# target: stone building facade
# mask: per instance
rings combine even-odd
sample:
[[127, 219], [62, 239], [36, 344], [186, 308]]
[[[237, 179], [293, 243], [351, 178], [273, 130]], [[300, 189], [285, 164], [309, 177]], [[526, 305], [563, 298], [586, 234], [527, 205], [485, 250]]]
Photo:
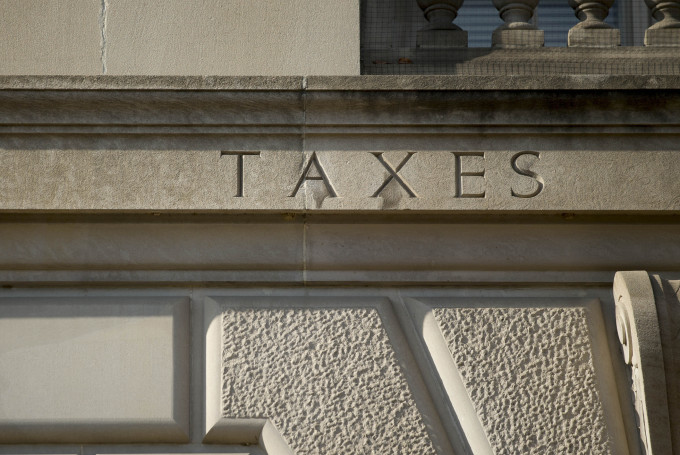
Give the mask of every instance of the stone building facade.
[[[461, 1], [414, 1], [424, 14], [404, 29], [415, 36], [368, 46], [370, 8], [389, 2], [348, 0], [199, 0], [72, 0], [68, 1], [0, 0], [0, 453], [23, 454], [626, 454], [680, 454], [680, 409], [677, 378], [680, 271], [680, 33], [677, 1], [618, 6], [645, 28], [641, 35], [602, 24], [611, 1], [569, 2], [579, 16], [563, 47], [546, 47], [544, 31], [530, 18], [535, 2], [493, 0], [503, 19], [488, 48], [468, 47], [468, 34], [454, 25]], [[618, 46], [639, 39], [646, 45]]]

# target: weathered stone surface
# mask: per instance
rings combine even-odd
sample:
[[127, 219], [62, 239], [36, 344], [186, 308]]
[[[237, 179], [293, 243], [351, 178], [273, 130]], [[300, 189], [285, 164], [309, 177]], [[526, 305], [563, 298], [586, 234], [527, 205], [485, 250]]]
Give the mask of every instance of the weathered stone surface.
[[[668, 412], [670, 420], [671, 439], [673, 446], [673, 453], [680, 453], [680, 429], [677, 424], [680, 420], [680, 375], [680, 346], [678, 336], [680, 325], [680, 277], [676, 274], [650, 275], [656, 301], [657, 314], [659, 318], [659, 325], [666, 383], [666, 391]], [[645, 372], [648, 378], [653, 373]], [[663, 397], [662, 393], [657, 392], [659, 397]], [[649, 381], [650, 385], [654, 385], [653, 381]]]
[[[680, 89], [680, 76], [669, 74], [614, 75], [610, 74], [547, 75], [543, 76], [515, 75], [496, 76], [480, 75], [474, 77], [457, 75], [405, 75], [322, 76], [147, 76], [130, 75], [126, 76], [33, 76], [28, 75], [0, 76], [0, 90], [97, 90], [101, 91], [118, 90], [161, 90], [166, 91], [189, 90], [214, 91], [259, 90], [274, 91], [298, 90], [311, 91], [364, 91], [369, 90], [392, 91], [407, 90], [411, 91], [474, 90], [488, 91], [493, 90], [624, 90]], [[528, 56], [544, 50], [491, 51], [491, 55], [500, 52], [513, 54], [522, 53]], [[667, 49], [649, 49], [651, 55], [673, 57]], [[605, 55], [602, 50], [590, 49], [597, 59]], [[475, 49], [469, 49], [465, 52], [480, 52]], [[553, 49], [561, 52], [565, 48]]]
[[[474, 141], [467, 137], [457, 143], [457, 151], [372, 152], [368, 151], [328, 151], [312, 153], [264, 150], [243, 158], [242, 175], [238, 169], [238, 151], [225, 155], [219, 150], [80, 150], [56, 148], [45, 150], [0, 150], [0, 209], [7, 211], [81, 210], [92, 211], [219, 211], [244, 212], [262, 210], [283, 212], [360, 210], [365, 211], [384, 211], [399, 210], [453, 212], [527, 212], [675, 212], [680, 210], [680, 183], [675, 177], [680, 171], [676, 151], [545, 150], [538, 143], [532, 151], [502, 150], [484, 150], [490, 143], [483, 136]], [[614, 139], [604, 139], [598, 146], [615, 148]], [[379, 151], [391, 147], [373, 143]], [[622, 175], [630, 184], [622, 184]]]
[[[301, 270], [303, 265], [303, 237], [302, 226], [298, 223], [269, 224], [265, 223], [227, 223], [221, 222], [160, 224], [151, 222], [143, 223], [96, 223], [0, 223], [0, 248], [3, 252], [1, 265], [5, 269], [48, 269], [89, 270], [117, 269], [140, 270], [148, 269], [173, 270], [212, 270], [224, 273], [230, 270]], [[277, 236], [270, 236], [274, 230]]]
[[[397, 75], [366, 75], [355, 77], [311, 76], [305, 78], [308, 91], [363, 91], [370, 90], [393, 91], [444, 91], [448, 90], [463, 91], [473, 90], [477, 91], [516, 90], [615, 90], [680, 89], [680, 77], [672, 75], [614, 75], [610, 74], [594, 75], [558, 75], [554, 74], [540, 76], [520, 75], [495, 76], [486, 74], [473, 77], [458, 75], [415, 75], [411, 74]], [[0, 87], [28, 88], [33, 84], [68, 84], [57, 78], [41, 78], [35, 81], [12, 78], [0, 78]], [[526, 53], [542, 52], [541, 48], [531, 50], [491, 51], [491, 55], [495, 52]], [[474, 61], [479, 56], [470, 56]], [[589, 50], [589, 52], [602, 52], [597, 50]], [[475, 52], [474, 48], [466, 52]]]
[[544, 44], [544, 30], [525, 30], [519, 29], [515, 30], [511, 29], [496, 29], [492, 35], [492, 46], [496, 48], [512, 49], [513, 48], [541, 48]]
[[[118, 91], [6, 90], [0, 93], [0, 211], [226, 211], [236, 213], [253, 211], [284, 212], [400, 211], [425, 212], [591, 212], [677, 212], [680, 208], [676, 134], [680, 99], [671, 92], [658, 91], [578, 92], [443, 91], [435, 90], [392, 92], [360, 90], [292, 91], [241, 90], [142, 90]], [[205, 79], [187, 83], [204, 85]]]
[[645, 34], [645, 46], [655, 46], [676, 48], [680, 46], [680, 30], [676, 28], [674, 29], [648, 29]]
[[[485, 48], [442, 48], [438, 49], [409, 47], [365, 49], [362, 54], [362, 74], [379, 75], [415, 75], [419, 74], [464, 76], [477, 78], [502, 77], [557, 78], [561, 76], [570, 75], [587, 79], [599, 76], [605, 78], [613, 76], [674, 75], [680, 74], [680, 62], [673, 47], [651, 46], [644, 48], [640, 46], [622, 46], [603, 48], [589, 48], [585, 53], [583, 48], [573, 47], [543, 47], [503, 49]], [[398, 64], [398, 58], [405, 58], [413, 62], [407, 65]], [[499, 87], [504, 86], [508, 83], [501, 81]], [[523, 88], [520, 84], [515, 88]]]
[[[677, 259], [680, 254], [680, 226], [667, 221], [639, 223], [640, 218], [625, 218], [603, 222], [568, 214], [535, 221], [503, 217], [486, 220], [428, 215], [382, 220], [372, 216], [361, 223], [329, 217], [280, 215], [249, 217], [142, 215], [138, 214], [118, 215], [115, 220], [105, 216], [66, 218], [41, 214], [19, 219], [5, 214], [0, 225], [0, 283], [11, 285], [46, 283], [166, 283], [212, 282], [225, 284], [264, 283], [310, 284], [315, 283], [372, 283], [376, 284], [453, 283], [585, 283], [609, 286], [617, 269], [641, 267], [657, 270], [678, 270]], [[641, 238], [653, 238], [655, 243], [639, 242]], [[636, 221], [627, 225], [621, 220]]]
[[607, 428], [600, 390], [596, 376], [590, 337], [584, 308], [434, 308], [434, 313], [473, 403], [477, 410], [495, 454], [587, 453], [592, 454], [614, 454]]
[[0, 5], [0, 74], [32, 75], [51, 74], [68, 75], [101, 74], [102, 69], [101, 56], [101, 38], [100, 19], [102, 0], [76, 0], [65, 2], [55, 2], [39, 0], [3, 0]]
[[[228, 425], [242, 425], [244, 420], [269, 419], [294, 454], [331, 453], [419, 454], [450, 453], [432, 435], [440, 427], [422, 413], [422, 397], [412, 391], [423, 387], [406, 368], [410, 361], [395, 330], [397, 324], [385, 301], [350, 299], [343, 302], [333, 299], [224, 299], [214, 298], [220, 303], [217, 317], [220, 321], [220, 367], [215, 371], [208, 368], [208, 394], [212, 391], [213, 374], [219, 374], [220, 405], [217, 423], [224, 438], [243, 438], [244, 434], [230, 434]], [[208, 335], [208, 358], [212, 359], [217, 346], [209, 345], [215, 339]], [[219, 442], [221, 438], [208, 432], [210, 442]]]
[[[468, 136], [456, 143], [456, 151], [373, 152], [369, 151], [326, 151], [313, 153], [263, 150], [257, 155], [243, 157], [243, 171], [239, 175], [237, 151], [225, 156], [219, 149], [208, 150], [80, 150], [56, 148], [46, 150], [0, 149], [0, 209], [7, 211], [55, 211], [74, 210], [97, 211], [271, 211], [284, 212], [357, 210], [361, 211], [518, 212], [680, 212], [680, 183], [675, 177], [680, 171], [674, 150], [628, 152], [617, 150], [545, 150], [537, 139], [534, 150], [525, 152], [514, 150], [485, 150], [492, 145], [484, 136], [474, 140]], [[386, 145], [372, 143], [379, 150], [389, 150], [391, 138]], [[603, 137], [597, 148], [604, 148], [611, 140]], [[622, 185], [622, 176], [631, 183]]]
[[605, 28], [599, 29], [577, 28], [573, 28], [569, 31], [568, 38], [568, 46], [573, 47], [615, 47], [621, 45], [620, 30], [618, 29]]
[[680, 353], [678, 349], [678, 334], [680, 315], [680, 281], [673, 274], [651, 275], [644, 271], [621, 271], [615, 276], [613, 289], [614, 293], [617, 330], [630, 387], [628, 398], [634, 405], [636, 416], [637, 435], [645, 454], [675, 454], [680, 452], [680, 434], [677, 423], [680, 419], [680, 384], [677, 379], [680, 368]]
[[359, 74], [359, 2], [355, 0], [339, 2], [334, 0], [314, 1], [291, 0], [272, 2], [246, 0], [234, 1], [204, 0], [187, 2], [182, 0], [116, 0], [107, 2], [106, 55], [107, 74], [192, 75], [242, 75]]
[[188, 442], [189, 404], [188, 300], [183, 298], [3, 298], [0, 302], [0, 381], [3, 390], [0, 409], [0, 442], [5, 443], [73, 443], [132, 442], [162, 443]]

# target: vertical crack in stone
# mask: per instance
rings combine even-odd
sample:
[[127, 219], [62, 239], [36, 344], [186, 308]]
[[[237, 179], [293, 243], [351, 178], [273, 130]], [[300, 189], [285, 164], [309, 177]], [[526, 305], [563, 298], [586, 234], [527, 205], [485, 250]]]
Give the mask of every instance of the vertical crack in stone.
[[[306, 126], [307, 118], [306, 120], [307, 100], [307, 77], [303, 75], [302, 82], [302, 103], [303, 113], [301, 135], [302, 156], [303, 158], [301, 165], [301, 170], [303, 169], [306, 161]], [[304, 196], [303, 207], [305, 211], [308, 209], [307, 200], [307, 185], [304, 185], [303, 192]]]
[[107, 74], [107, 44], [106, 40], [107, 24], [107, 18], [108, 0], [101, 0], [101, 9], [99, 18], [100, 34], [100, 52], [102, 67], [102, 73], [103, 75]]

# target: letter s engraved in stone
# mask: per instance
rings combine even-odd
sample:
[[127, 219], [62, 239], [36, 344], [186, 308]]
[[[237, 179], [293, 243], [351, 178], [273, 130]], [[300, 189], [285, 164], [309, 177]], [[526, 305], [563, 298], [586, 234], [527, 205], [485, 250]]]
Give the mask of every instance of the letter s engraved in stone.
[[515, 192], [515, 190], [511, 188], [511, 196], [519, 198], [533, 198], [542, 192], [545, 182], [541, 176], [527, 168], [520, 167], [517, 162], [523, 156], [529, 155], [535, 157], [540, 160], [540, 153], [532, 151], [524, 151], [515, 154], [511, 159], [511, 165], [513, 170], [520, 175], [530, 177], [536, 182], [537, 186], [535, 190], [529, 193], [521, 193]]
[[225, 156], [237, 156], [237, 189], [235, 197], [243, 197], [244, 176], [243, 173], [243, 156], [260, 156], [260, 151], [222, 151], [220, 157]]

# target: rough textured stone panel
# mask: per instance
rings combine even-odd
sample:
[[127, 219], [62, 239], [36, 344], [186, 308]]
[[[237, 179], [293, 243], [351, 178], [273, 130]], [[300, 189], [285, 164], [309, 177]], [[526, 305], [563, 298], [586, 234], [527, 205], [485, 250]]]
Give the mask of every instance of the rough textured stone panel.
[[584, 308], [435, 308], [434, 312], [469, 394], [479, 414], [493, 448], [497, 454], [545, 454], [549, 453], [612, 454], [596, 379], [585, 312]]
[[377, 310], [369, 308], [317, 309], [226, 309], [223, 314], [223, 418], [270, 418], [296, 454], [360, 453], [365, 454], [429, 454], [436, 453]]

